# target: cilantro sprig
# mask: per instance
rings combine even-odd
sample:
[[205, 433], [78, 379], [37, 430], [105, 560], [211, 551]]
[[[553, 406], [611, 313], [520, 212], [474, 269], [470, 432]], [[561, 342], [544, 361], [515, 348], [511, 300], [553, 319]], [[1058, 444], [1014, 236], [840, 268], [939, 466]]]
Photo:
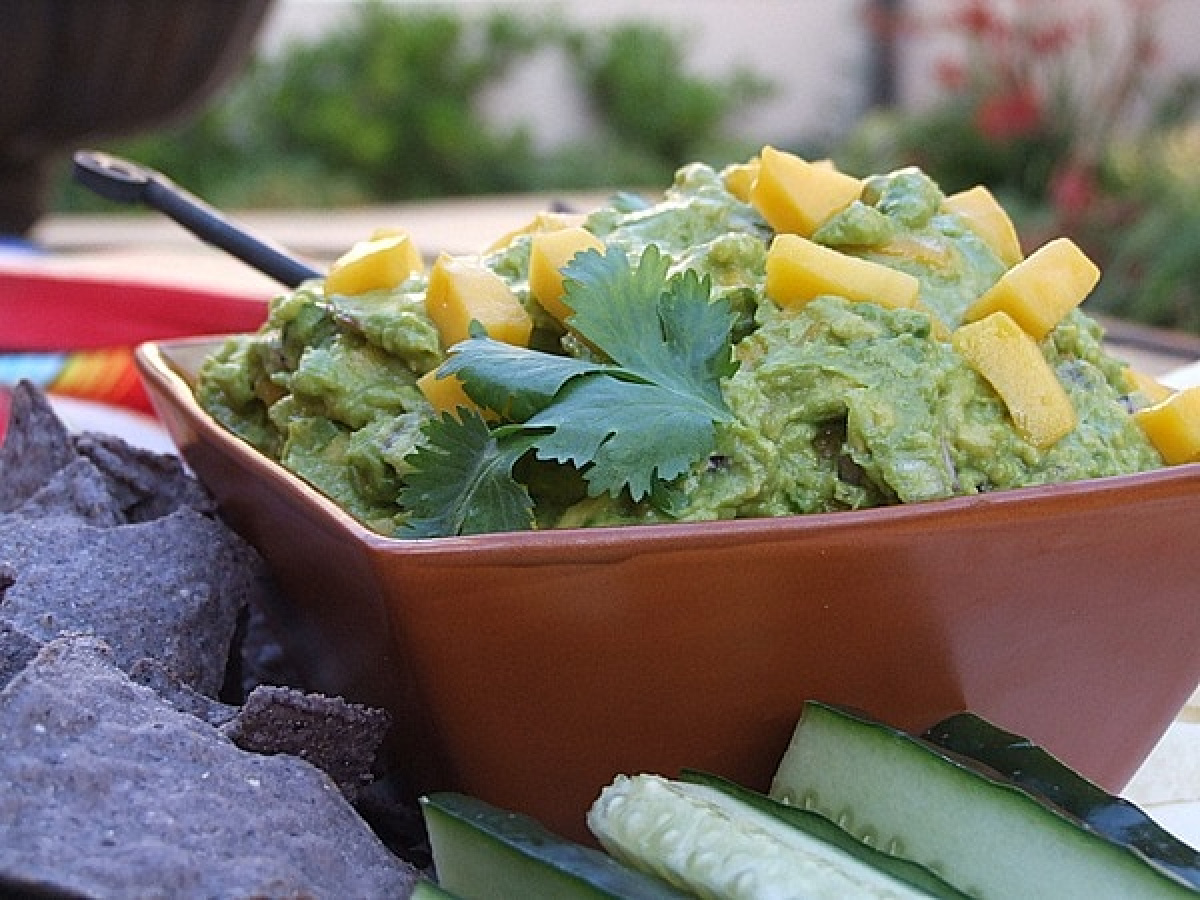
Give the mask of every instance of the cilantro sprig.
[[720, 391], [720, 380], [737, 370], [731, 351], [734, 314], [727, 302], [711, 299], [711, 282], [690, 271], [668, 276], [669, 260], [651, 244], [634, 267], [620, 248], [579, 253], [564, 270], [565, 302], [574, 311], [569, 325], [611, 363], [599, 363], [503, 344], [476, 329], [468, 339], [452, 347], [438, 374], [458, 376], [469, 396], [483, 408], [503, 411], [504, 421], [494, 425], [472, 410], [433, 419], [423, 428], [423, 443], [409, 458], [412, 467], [400, 500], [410, 513], [406, 536], [444, 536], [532, 528], [534, 501], [514, 474], [515, 463], [528, 453], [575, 467], [581, 473], [590, 496], [629, 494], [636, 501], [670, 496], [664, 487], [714, 451], [717, 425], [732, 418]]

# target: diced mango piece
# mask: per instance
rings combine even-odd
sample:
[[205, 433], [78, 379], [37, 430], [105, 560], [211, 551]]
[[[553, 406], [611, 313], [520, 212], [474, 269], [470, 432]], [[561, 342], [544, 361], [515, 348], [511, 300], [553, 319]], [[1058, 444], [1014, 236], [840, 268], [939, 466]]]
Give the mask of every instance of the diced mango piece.
[[1006, 211], [985, 186], [979, 185], [944, 198], [943, 209], [960, 217], [967, 226], [991, 249], [1005, 266], [1010, 268], [1020, 262], [1024, 257], [1019, 237], [1013, 222]]
[[754, 182], [758, 175], [760, 161], [757, 156], [744, 163], [730, 165], [723, 170], [722, 175], [724, 186], [731, 194], [744, 203], [749, 203]]
[[431, 269], [425, 300], [426, 311], [437, 328], [444, 347], [448, 347], [468, 338], [471, 321], [478, 321], [492, 339], [515, 345], [527, 346], [532, 332], [532, 319], [515, 294], [503, 279], [474, 258], [455, 257], [442, 252]]
[[1043, 355], [1037, 342], [1006, 312], [996, 312], [976, 322], [964, 325], [955, 330], [951, 338], [952, 345], [974, 370], [990, 383], [1005, 405], [1016, 428], [1031, 444], [1041, 449], [1051, 446], [1076, 427], [1077, 417], [1070, 399], [1054, 371]]
[[840, 172], [831, 166], [814, 164], [794, 155], [766, 145], [761, 152], [758, 171], [751, 190], [750, 201], [776, 232], [798, 234], [805, 237], [811, 236], [822, 223], [860, 197], [862, 190], [861, 180]]
[[394, 226], [379, 226], [374, 228], [369, 236], [369, 240], [373, 241], [379, 239], [404, 236], [408, 236], [408, 231], [402, 227]]
[[1083, 301], [1099, 281], [1101, 271], [1070, 238], [1059, 238], [1049, 242], [1009, 270], [965, 311], [964, 320], [968, 322], [978, 321], [998, 311], [1004, 311], [1015, 320], [1036, 340], [1041, 341], [1073, 309]]
[[587, 216], [581, 213], [550, 211], [543, 211], [536, 214], [534, 218], [524, 225], [504, 234], [489, 245], [485, 252], [490, 253], [507, 247], [518, 237], [557, 230], [565, 227], [581, 226], [586, 222]]
[[454, 412], [461, 407], [481, 413], [487, 418], [494, 418], [492, 412], [483, 410], [466, 392], [461, 381], [455, 374], [439, 376], [439, 372], [435, 369], [418, 378], [416, 384], [430, 404], [439, 412]]
[[592, 249], [602, 253], [606, 250], [604, 242], [583, 227], [575, 226], [533, 234], [530, 246], [529, 281], [530, 292], [540, 305], [558, 321], [565, 324], [574, 311], [563, 301], [564, 291], [564, 282], [562, 270], [577, 253]]
[[871, 302], [892, 308], [912, 308], [918, 303], [919, 281], [915, 276], [869, 261], [841, 253], [795, 234], [779, 234], [773, 239], [766, 258], [766, 295], [782, 307], [800, 307], [819, 295], [838, 295], [854, 302]]
[[1157, 404], [1171, 397], [1176, 392], [1170, 387], [1163, 384], [1151, 376], [1127, 366], [1124, 371], [1125, 379], [1130, 390], [1138, 392], [1151, 404]]
[[1173, 393], [1163, 401], [1135, 412], [1134, 417], [1167, 464], [1174, 465], [1200, 460], [1200, 385]]
[[871, 249], [874, 254], [911, 262], [934, 272], [944, 273], [949, 277], [957, 277], [962, 263], [961, 256], [948, 241], [936, 237], [916, 234], [899, 234], [893, 236], [885, 243]]
[[373, 290], [388, 290], [400, 284], [412, 274], [424, 271], [424, 263], [419, 251], [407, 233], [396, 230], [375, 232], [370, 240], [359, 242], [332, 264], [324, 282], [326, 295], [357, 295]]
[[919, 300], [913, 308], [919, 311], [925, 312], [929, 317], [930, 321], [930, 335], [933, 339], [944, 343], [949, 342], [952, 334], [952, 330], [940, 316], [923, 302]]

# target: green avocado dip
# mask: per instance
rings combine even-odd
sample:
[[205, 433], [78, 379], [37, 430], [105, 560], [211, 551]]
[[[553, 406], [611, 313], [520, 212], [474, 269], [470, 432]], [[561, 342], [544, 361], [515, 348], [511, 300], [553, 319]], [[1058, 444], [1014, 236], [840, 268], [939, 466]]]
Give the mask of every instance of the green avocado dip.
[[[329, 294], [320, 279], [275, 298], [259, 332], [232, 338], [204, 363], [195, 388], [200, 404], [225, 427], [317, 488], [369, 527], [387, 536], [418, 537], [501, 530], [760, 517], [866, 508], [1146, 470], [1163, 463], [1129, 412], [1143, 402], [1128, 383], [1124, 365], [1104, 353], [1100, 326], [1075, 309], [1038, 344], [1075, 410], [1076, 426], [1049, 447], [1035, 446], [1020, 432], [1001, 397], [947, 339], [970, 304], [997, 281], [1007, 268], [962, 217], [946, 209], [939, 187], [915, 168], [864, 179], [861, 196], [823, 222], [811, 237], [817, 244], [910, 273], [920, 281], [920, 305], [901, 309], [824, 293], [799, 307], [779, 306], [765, 294], [766, 258], [774, 232], [754, 206], [729, 191], [725, 173], [694, 163], [682, 169], [657, 203], [619, 194], [583, 224], [607, 249], [577, 256], [564, 271], [576, 318], [565, 328], [533, 299], [530, 288], [531, 227], [477, 258], [505, 282], [533, 319], [528, 348], [490, 340], [479, 328], [453, 349], [444, 346], [425, 304], [430, 275], [419, 270], [391, 289]], [[417, 380], [448, 361], [484, 412], [435, 410]]]

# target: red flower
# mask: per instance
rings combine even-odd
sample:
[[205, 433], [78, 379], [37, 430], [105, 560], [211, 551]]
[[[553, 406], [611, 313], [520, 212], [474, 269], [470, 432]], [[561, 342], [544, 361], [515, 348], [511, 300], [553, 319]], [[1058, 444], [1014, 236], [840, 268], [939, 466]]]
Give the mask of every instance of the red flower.
[[1075, 43], [1079, 33], [1077, 27], [1067, 22], [1057, 22], [1033, 30], [1029, 37], [1030, 48], [1035, 55], [1042, 57], [1051, 57], [1062, 53]]
[[937, 61], [935, 71], [935, 77], [938, 83], [942, 88], [951, 92], [957, 92], [966, 86], [968, 78], [967, 67], [961, 62], [946, 57]]
[[1007, 93], [987, 98], [978, 107], [975, 114], [975, 125], [982, 134], [989, 139], [1002, 142], [1025, 136], [1037, 130], [1042, 121], [1041, 104], [1034, 90], [1029, 87], [1018, 87]]
[[1077, 163], [1069, 163], [1055, 173], [1050, 184], [1050, 196], [1054, 207], [1063, 221], [1068, 222], [1077, 221], [1092, 207], [1097, 195], [1097, 186], [1094, 173], [1090, 167]]
[[1005, 23], [991, 9], [987, 0], [966, 0], [953, 15], [954, 23], [967, 35], [978, 38], [984, 38], [1005, 30]]

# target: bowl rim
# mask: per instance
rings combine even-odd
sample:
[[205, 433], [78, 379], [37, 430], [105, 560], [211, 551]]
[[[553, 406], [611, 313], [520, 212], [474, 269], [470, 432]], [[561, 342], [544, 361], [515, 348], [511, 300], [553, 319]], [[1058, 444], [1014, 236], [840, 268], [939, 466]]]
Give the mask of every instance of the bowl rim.
[[[927, 528], [932, 522], [966, 521], [978, 516], [1052, 514], [1065, 506], [1114, 507], [1131, 492], [1169, 497], [1177, 486], [1200, 481], [1200, 461], [1127, 474], [1113, 475], [907, 504], [832, 512], [691, 522], [597, 526], [426, 538], [394, 538], [374, 532], [313, 486], [226, 429], [198, 404], [193, 391], [194, 373], [202, 356], [236, 334], [142, 342], [135, 350], [135, 359], [142, 375], [155, 390], [150, 391], [154, 404], [169, 403], [195, 430], [198, 436], [244, 462], [266, 479], [278, 484], [291, 498], [374, 553], [459, 557], [471, 564], [520, 552], [523, 565], [561, 560], [563, 551], [569, 549], [575, 562], [597, 562], [618, 557], [670, 551], [684, 544], [691, 550], [733, 543], [780, 543], [884, 527], [898, 531]], [[168, 416], [163, 416], [178, 448], [186, 454]]]

